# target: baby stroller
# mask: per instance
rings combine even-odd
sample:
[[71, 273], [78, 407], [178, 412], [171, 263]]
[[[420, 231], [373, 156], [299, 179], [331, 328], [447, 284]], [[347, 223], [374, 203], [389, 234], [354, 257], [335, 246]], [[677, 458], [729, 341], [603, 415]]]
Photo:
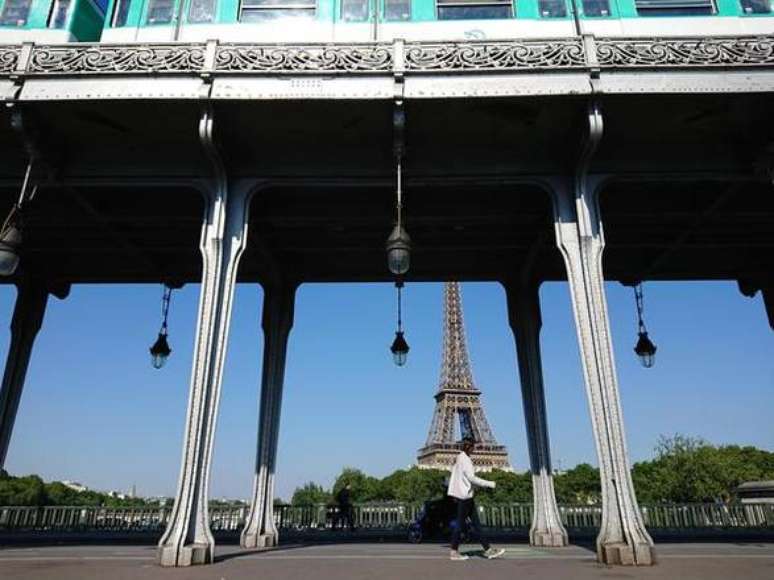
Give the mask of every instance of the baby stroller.
[[435, 538], [448, 538], [458, 524], [456, 520], [457, 505], [453, 498], [446, 496], [440, 499], [425, 501], [415, 521], [410, 524], [408, 530], [408, 540], [412, 543], [419, 543], [425, 540]]

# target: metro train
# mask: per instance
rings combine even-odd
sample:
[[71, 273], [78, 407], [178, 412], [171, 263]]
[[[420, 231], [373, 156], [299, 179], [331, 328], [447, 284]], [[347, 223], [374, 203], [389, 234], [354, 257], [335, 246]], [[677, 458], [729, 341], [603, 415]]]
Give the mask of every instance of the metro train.
[[567, 37], [581, 32], [605, 36], [676, 36], [761, 35], [774, 33], [774, 0], [0, 0], [0, 43], [36, 42], [51, 43], [96, 41], [115, 43], [219, 40], [225, 42], [345, 42], [407, 40], [468, 40]]

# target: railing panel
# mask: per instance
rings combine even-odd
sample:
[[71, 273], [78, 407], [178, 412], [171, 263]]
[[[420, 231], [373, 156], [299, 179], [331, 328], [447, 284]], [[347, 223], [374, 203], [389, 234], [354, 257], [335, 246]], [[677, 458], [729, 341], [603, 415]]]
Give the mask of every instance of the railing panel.
[[[75, 531], [112, 532], [161, 532], [166, 526], [170, 510], [162, 507], [122, 508], [63, 506], [27, 507], [7, 506], [0, 508], [0, 531], [71, 532]], [[647, 528], [673, 531], [707, 529], [732, 530], [774, 530], [774, 504], [657, 504], [641, 506]], [[422, 506], [417, 504], [372, 504], [354, 505], [354, 524], [363, 529], [400, 530], [417, 519]], [[338, 507], [325, 505], [301, 506], [278, 505], [274, 509], [275, 522], [280, 530], [298, 531], [331, 528], [338, 515]], [[504, 530], [529, 529], [532, 516], [532, 505], [519, 503], [479, 506], [479, 515], [483, 525]], [[559, 505], [562, 522], [571, 530], [598, 529], [601, 521], [601, 507], [594, 505]], [[211, 529], [218, 532], [238, 532], [244, 525], [247, 511], [244, 506], [214, 508], [210, 510]]]
[[737, 69], [771, 68], [774, 64], [774, 36], [647, 37], [629, 38], [584, 35], [564, 38], [491, 40], [339, 43], [226, 43], [214, 41], [206, 43], [71, 43], [58, 45], [36, 44], [0, 44], [0, 76], [46, 77], [55, 76], [74, 78], [85, 75], [107, 77], [118, 75], [168, 76], [173, 75], [260, 75], [264, 76], [322, 74], [379, 76], [392, 74], [425, 75], [472, 73], [530, 73], [536, 71], [571, 72], [576, 71], [589, 73], [632, 70]]

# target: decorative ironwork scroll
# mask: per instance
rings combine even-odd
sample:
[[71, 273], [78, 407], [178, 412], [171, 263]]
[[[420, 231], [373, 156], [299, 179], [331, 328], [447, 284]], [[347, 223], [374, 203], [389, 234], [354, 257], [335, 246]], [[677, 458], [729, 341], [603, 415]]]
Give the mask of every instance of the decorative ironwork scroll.
[[550, 40], [493, 41], [456, 43], [407, 43], [405, 61], [407, 70], [451, 72], [466, 70], [562, 69], [567, 68], [581, 68], [586, 66], [584, 48], [580, 39], [554, 39]]
[[255, 73], [307, 73], [322, 72], [367, 73], [386, 72], [391, 70], [393, 59], [392, 46], [379, 44], [365, 45], [247, 45], [226, 44], [218, 46], [215, 69], [219, 71]]
[[31, 73], [63, 73], [68, 74], [91, 73], [170, 73], [195, 72], [203, 68], [204, 62], [204, 45], [198, 44], [166, 45], [117, 45], [93, 44], [86, 45], [36, 46], [33, 51], [30, 63], [26, 72]]
[[[402, 62], [407, 73], [524, 72], [543, 70], [581, 70], [591, 67], [610, 69], [727, 67], [732, 68], [774, 66], [774, 35], [753, 37], [664, 38], [596, 38], [586, 47], [582, 38], [530, 39], [495, 41], [435, 42], [408, 41], [401, 50], [396, 43], [288, 44], [216, 44], [213, 52], [208, 52], [204, 43], [154, 44], [97, 44], [32, 45], [31, 54], [18, 45], [0, 45], [0, 75], [11, 75], [22, 65], [24, 75], [195, 74], [209, 73], [280, 74], [391, 74], [396, 62]], [[394, 53], [403, 50], [402, 58]]]
[[11, 73], [16, 67], [18, 62], [20, 50], [20, 46], [0, 46], [0, 73]]
[[596, 41], [597, 55], [600, 66], [611, 67], [652, 67], [656, 66], [675, 67], [774, 65], [774, 37], [725, 37], [665, 39], [654, 38], [644, 39], [600, 39]]

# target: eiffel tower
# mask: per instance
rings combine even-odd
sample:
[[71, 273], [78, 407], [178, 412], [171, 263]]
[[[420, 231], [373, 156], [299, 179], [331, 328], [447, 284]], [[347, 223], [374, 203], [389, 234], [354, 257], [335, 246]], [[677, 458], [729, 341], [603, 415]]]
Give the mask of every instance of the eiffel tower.
[[[481, 391], [477, 390], [474, 383], [467, 349], [462, 309], [460, 287], [458, 282], [447, 282], [445, 286], [443, 356], [439, 388], [435, 395], [436, 405], [428, 437], [424, 447], [418, 451], [417, 461], [419, 468], [451, 469], [461, 448], [461, 438], [472, 435], [476, 442], [471, 458], [477, 470], [488, 471], [494, 468], [511, 470], [506, 447], [498, 444], [488, 424], [480, 399]], [[455, 417], [459, 420], [460, 440], [455, 440]]]

